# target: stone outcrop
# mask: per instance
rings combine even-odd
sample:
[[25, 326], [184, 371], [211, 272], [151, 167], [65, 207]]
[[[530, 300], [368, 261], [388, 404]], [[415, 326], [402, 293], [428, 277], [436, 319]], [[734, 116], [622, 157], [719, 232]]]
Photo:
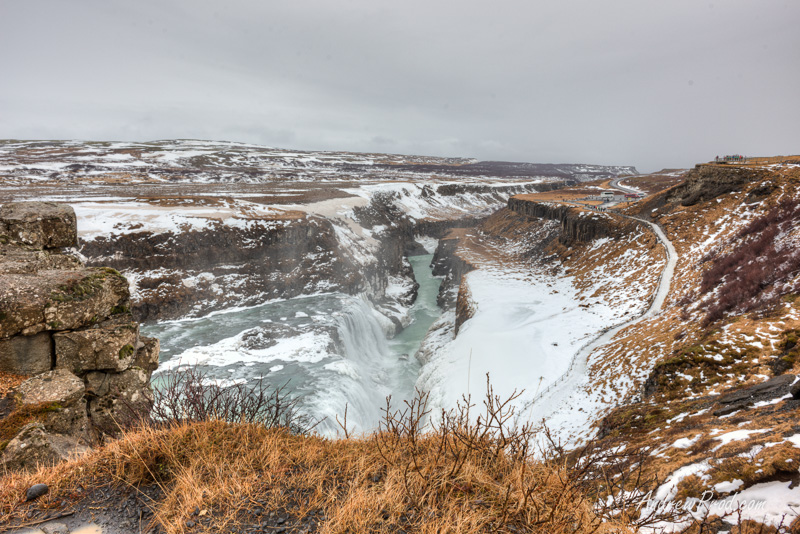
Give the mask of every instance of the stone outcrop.
[[24, 427], [7, 445], [3, 451], [2, 462], [3, 467], [10, 470], [32, 470], [43, 464], [54, 464], [82, 454], [91, 449], [79, 439], [71, 436], [49, 433], [41, 423], [30, 423]]
[[440, 239], [432, 261], [432, 275], [444, 277], [437, 298], [437, 304], [441, 307], [447, 309], [452, 308], [458, 302], [458, 294], [462, 278], [466, 274], [475, 268], [456, 253], [459, 245], [459, 232], [451, 232], [443, 238]]
[[468, 286], [464, 280], [462, 280], [457, 293], [456, 304], [456, 310], [455, 333], [457, 335], [463, 323], [473, 317], [476, 311], [476, 306], [472, 299]]
[[415, 235], [429, 236], [439, 239], [443, 238], [448, 234], [451, 229], [458, 228], [473, 228], [479, 225], [487, 217], [482, 216], [478, 217], [463, 217], [455, 219], [422, 219], [416, 222], [415, 227]]
[[11, 203], [0, 207], [0, 234], [5, 235], [9, 242], [26, 245], [39, 249], [48, 249], [62, 247], [69, 247], [77, 245], [77, 226], [75, 212], [70, 206], [46, 202], [29, 202], [25, 203]]
[[61, 332], [54, 334], [55, 349], [57, 356], [56, 367], [68, 369], [78, 374], [91, 370], [122, 372], [129, 368], [134, 356], [139, 337], [138, 323], [131, 321], [128, 315], [103, 322], [86, 329], [66, 332]]
[[108, 436], [115, 436], [127, 420], [148, 410], [152, 403], [150, 377], [158, 364], [159, 342], [139, 335], [139, 325], [131, 317], [128, 283], [116, 270], [103, 267], [86, 267], [64, 248], [77, 245], [76, 217], [71, 207], [52, 203], [9, 203], [0, 207], [0, 372], [31, 377], [19, 385], [5, 400], [5, 415], [12, 415], [21, 427], [10, 441], [0, 443], [0, 468], [29, 469], [39, 464], [60, 461], [88, 449]]
[[[127, 282], [119, 273], [110, 269], [94, 268], [73, 268], [62, 270], [47, 268], [24, 274], [13, 273], [0, 275], [3, 284], [0, 294], [0, 340], [16, 335], [31, 335], [44, 331], [60, 331], [77, 329], [122, 310], [128, 305], [129, 294]], [[0, 249], [0, 263], [4, 260]]]
[[58, 403], [62, 405], [70, 405], [82, 398], [85, 391], [85, 387], [83, 381], [68, 371], [61, 369], [55, 369], [35, 376], [21, 384], [18, 389], [19, 401], [22, 405], [34, 405], [44, 403]]
[[541, 192], [557, 190], [578, 182], [570, 180], [568, 181], [556, 181], [536, 183], [535, 186], [530, 184], [520, 184], [500, 186], [489, 184], [458, 183], [441, 185], [436, 188], [436, 193], [445, 196], [451, 196], [468, 193], [475, 194], [499, 194], [512, 195], [531, 192]]
[[0, 340], [0, 369], [12, 370], [15, 374], [32, 375], [45, 372], [52, 368], [54, 356], [53, 340], [51, 334], [47, 332], [40, 333], [28, 336], [15, 336], [9, 339]]
[[627, 221], [619, 221], [603, 214], [590, 213], [579, 209], [561, 205], [548, 204], [517, 197], [511, 197], [508, 202], [508, 208], [518, 214], [533, 217], [558, 221], [561, 227], [560, 243], [567, 245], [573, 242], [586, 242], [605, 237], [615, 237], [621, 235], [629, 229], [635, 227], [636, 223]]
[[127, 370], [119, 373], [91, 372], [87, 374], [85, 378], [87, 390], [92, 399], [88, 406], [88, 414], [93, 424], [99, 431], [113, 435], [116, 431], [118, 424], [123, 423], [133, 409], [137, 413], [152, 405], [153, 399], [149, 384], [151, 372], [137, 367], [132, 367]]
[[679, 203], [684, 206], [691, 206], [703, 201], [707, 201], [728, 193], [741, 190], [746, 184], [762, 182], [767, 173], [763, 170], [732, 166], [718, 165], [705, 165], [701, 164], [687, 173], [686, 180], [677, 186], [669, 190], [664, 194], [668, 203]]
[[720, 406], [712, 412], [714, 416], [724, 416], [739, 410], [747, 408], [756, 402], [770, 400], [782, 397], [791, 391], [791, 387], [797, 376], [790, 374], [785, 374], [770, 378], [764, 382], [745, 388], [739, 389], [721, 396], [717, 401]]

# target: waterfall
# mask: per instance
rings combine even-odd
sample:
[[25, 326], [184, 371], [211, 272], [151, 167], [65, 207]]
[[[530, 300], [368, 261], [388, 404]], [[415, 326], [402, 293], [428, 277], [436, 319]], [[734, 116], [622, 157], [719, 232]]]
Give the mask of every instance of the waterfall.
[[325, 365], [328, 379], [317, 382], [325, 388], [314, 394], [307, 404], [310, 413], [327, 418], [319, 427], [321, 433], [332, 435], [341, 430], [335, 419], [337, 414], [341, 420], [346, 406], [348, 410], [348, 430], [367, 431], [375, 429], [380, 421], [386, 396], [392, 395], [392, 405], [399, 407], [404, 399], [412, 398], [420, 363], [413, 357], [429, 327], [438, 318], [440, 310], [435, 302], [441, 280], [432, 276], [430, 266], [432, 255], [412, 257], [411, 263], [420, 286], [417, 300], [411, 310], [413, 322], [395, 338], [388, 342], [377, 311], [364, 295], [357, 297], [343, 297], [339, 311], [333, 314], [339, 339], [338, 356], [336, 361]]
[[355, 389], [350, 390], [351, 400], [358, 409], [353, 412], [353, 422], [363, 428], [374, 428], [377, 424], [385, 397], [391, 393], [394, 384], [391, 375], [392, 359], [384, 332], [379, 323], [371, 306], [364, 297], [350, 299], [344, 307], [339, 322], [339, 333], [344, 349], [346, 361], [356, 367], [360, 375], [360, 379]]
[[430, 323], [439, 315], [436, 300], [439, 280], [430, 275], [430, 256], [411, 258], [420, 287], [419, 296], [411, 311], [413, 323], [389, 342], [383, 325], [388, 320], [379, 314], [366, 295], [355, 296], [337, 293], [281, 299], [250, 308], [234, 309], [200, 318], [166, 322], [147, 326], [143, 331], [162, 340], [162, 372], [188, 365], [197, 365], [212, 378], [226, 382], [245, 382], [262, 378], [273, 387], [287, 386], [286, 392], [299, 398], [298, 409], [314, 421], [322, 420], [315, 430], [326, 436], [342, 435], [336, 417], [342, 420], [347, 407], [347, 427], [350, 432], [369, 432], [378, 426], [387, 395], [393, 395], [393, 406], [399, 407], [412, 394], [420, 363], [413, 356]]
[[385, 404], [385, 397], [396, 392], [400, 375], [398, 365], [403, 363], [390, 351], [385, 334], [370, 303], [364, 296], [342, 298], [341, 309], [333, 314], [339, 338], [338, 358], [322, 367], [324, 372], [318, 375], [318, 390], [309, 396], [306, 409], [316, 417], [326, 417], [317, 430], [324, 434], [335, 434], [337, 430], [341, 430], [336, 422], [336, 415], [341, 421], [347, 407], [348, 431], [361, 432], [376, 428], [381, 416], [381, 409]]

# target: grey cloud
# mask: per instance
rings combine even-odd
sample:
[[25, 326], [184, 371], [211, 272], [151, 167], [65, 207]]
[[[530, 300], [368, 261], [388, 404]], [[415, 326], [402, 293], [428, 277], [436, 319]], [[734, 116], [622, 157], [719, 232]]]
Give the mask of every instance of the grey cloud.
[[727, 152], [766, 154], [798, 152], [800, 114], [795, 94], [800, 81], [800, 6], [797, 2], [732, 0], [713, 4], [691, 0], [533, 1], [476, 2], [472, 0], [392, 3], [361, 0], [334, 2], [315, 0], [291, 2], [185, 0], [124, 2], [114, 1], [4, 0], [0, 9], [0, 138], [150, 139], [184, 137], [235, 140], [295, 148], [403, 152], [545, 162], [582, 162], [637, 165], [642, 170], [688, 165]]

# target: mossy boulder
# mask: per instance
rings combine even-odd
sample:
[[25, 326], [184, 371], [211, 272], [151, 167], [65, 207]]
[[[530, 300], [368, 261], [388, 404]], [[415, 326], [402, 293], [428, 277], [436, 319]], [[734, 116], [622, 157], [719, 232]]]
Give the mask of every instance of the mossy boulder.
[[83, 381], [66, 369], [56, 369], [38, 375], [27, 380], [21, 384], [18, 389], [19, 402], [24, 405], [36, 405], [46, 403], [56, 403], [62, 406], [67, 406], [73, 404], [83, 397], [85, 389]]
[[130, 296], [127, 280], [115, 270], [106, 268], [85, 269], [84, 276], [76, 278], [58, 286], [51, 292], [47, 306], [44, 311], [46, 325], [50, 330], [75, 329], [94, 324], [114, 314], [113, 312], [128, 304]]
[[88, 420], [86, 406], [86, 400], [84, 399], [85, 387], [82, 380], [65, 369], [56, 369], [30, 378], [21, 384], [18, 389], [18, 402], [24, 406], [37, 406], [46, 405], [50, 407], [40, 418], [41, 423], [47, 431], [83, 437], [88, 436]]
[[56, 331], [77, 329], [91, 325], [112, 315], [112, 311], [128, 304], [130, 296], [127, 280], [113, 269], [95, 268], [83, 268], [70, 270], [45, 270], [32, 275], [16, 274], [0, 274], [0, 286], [3, 290], [0, 294], [0, 339], [8, 338], [17, 334], [30, 335], [46, 330]]
[[49, 203], [15, 203], [0, 207], [0, 371], [33, 376], [17, 387], [14, 394], [0, 400], [0, 410], [4, 415], [0, 429], [0, 470], [33, 469], [40, 465], [57, 463], [100, 442], [101, 434], [116, 434], [117, 423], [149, 411], [153, 400], [149, 379], [158, 362], [159, 343], [156, 339], [139, 338], [139, 327], [130, 314], [130, 296], [127, 280], [116, 270], [104, 267], [86, 268], [76, 255], [61, 248], [76, 245], [75, 213], [70, 207]]

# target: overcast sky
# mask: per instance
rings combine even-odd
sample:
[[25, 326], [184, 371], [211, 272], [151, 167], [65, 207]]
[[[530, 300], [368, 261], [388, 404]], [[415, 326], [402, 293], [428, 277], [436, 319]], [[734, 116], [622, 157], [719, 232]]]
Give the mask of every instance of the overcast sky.
[[184, 138], [242, 141], [289, 148], [391, 152], [549, 163], [630, 164], [642, 171], [689, 166], [727, 152], [764, 155], [800, 153], [800, 5], [797, 0], [647, 0], [519, 1], [247, 0], [96, 0], [0, 0], [0, 138], [37, 139], [144, 140]]

